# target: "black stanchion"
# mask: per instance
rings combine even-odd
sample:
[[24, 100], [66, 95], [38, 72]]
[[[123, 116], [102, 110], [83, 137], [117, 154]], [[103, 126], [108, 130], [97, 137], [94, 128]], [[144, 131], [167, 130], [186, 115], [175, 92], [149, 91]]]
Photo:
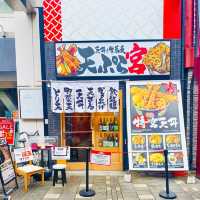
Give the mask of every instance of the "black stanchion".
[[85, 197], [90, 197], [95, 195], [95, 191], [91, 189], [89, 189], [89, 162], [90, 148], [86, 149], [86, 188], [82, 190], [79, 192], [80, 196]]
[[165, 170], [166, 186], [166, 191], [163, 191], [159, 193], [159, 196], [165, 199], [174, 199], [176, 198], [176, 194], [175, 193], [170, 191], [169, 188], [169, 179], [168, 164], [168, 150], [164, 150], [165, 164]]

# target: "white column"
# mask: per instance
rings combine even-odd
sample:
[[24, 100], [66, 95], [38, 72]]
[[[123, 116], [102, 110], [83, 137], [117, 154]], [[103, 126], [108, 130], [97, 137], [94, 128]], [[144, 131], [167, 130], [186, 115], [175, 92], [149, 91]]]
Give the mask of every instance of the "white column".
[[[36, 16], [30, 16], [23, 12], [17, 11], [15, 13], [15, 35], [16, 57], [17, 81], [18, 91], [20, 88], [31, 89], [29, 88], [41, 87], [41, 71], [40, 56], [39, 23], [38, 14], [36, 11]], [[34, 119], [30, 120], [20, 119], [19, 124], [20, 131], [26, 131], [31, 133], [37, 130], [39, 130], [40, 135], [42, 136], [44, 135], [43, 124], [43, 119]], [[36, 105], [28, 105], [36, 108], [34, 109], [38, 109]], [[19, 107], [20, 105], [20, 97], [19, 100]], [[40, 104], [43, 104], [42, 100]]]

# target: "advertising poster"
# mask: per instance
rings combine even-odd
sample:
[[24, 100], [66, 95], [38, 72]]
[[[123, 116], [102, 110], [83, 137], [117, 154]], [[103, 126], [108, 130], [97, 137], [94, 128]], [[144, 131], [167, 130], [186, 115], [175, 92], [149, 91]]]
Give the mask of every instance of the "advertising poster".
[[0, 169], [3, 182], [3, 185], [6, 185], [7, 184], [14, 179], [15, 179], [16, 176], [15, 175], [13, 164], [11, 158], [11, 156], [8, 145], [7, 145], [5, 140], [1, 140], [0, 145]]
[[5, 138], [7, 142], [7, 144], [12, 145], [14, 144], [15, 131], [14, 130], [14, 121], [11, 119], [7, 119], [1, 118], [0, 121], [0, 138]]
[[111, 152], [105, 152], [93, 150], [91, 150], [90, 158], [90, 162], [93, 164], [102, 165], [108, 166], [111, 165]]
[[23, 148], [18, 148], [14, 149], [15, 162], [18, 163], [26, 162], [29, 161], [33, 160], [33, 156], [31, 147], [27, 147]]
[[62, 77], [91, 77], [122, 76], [145, 75], [170, 75], [170, 41], [118, 41], [112, 42], [108, 41], [96, 42], [85, 42], [76, 42], [56, 43], [56, 66], [57, 76]]
[[127, 112], [128, 126], [128, 140], [129, 162], [129, 169], [134, 170], [164, 170], [164, 157], [163, 150], [167, 148], [168, 152], [169, 170], [188, 170], [186, 145], [182, 104], [181, 90], [179, 81], [169, 81], [136, 81], [127, 83], [127, 107], [130, 107]]

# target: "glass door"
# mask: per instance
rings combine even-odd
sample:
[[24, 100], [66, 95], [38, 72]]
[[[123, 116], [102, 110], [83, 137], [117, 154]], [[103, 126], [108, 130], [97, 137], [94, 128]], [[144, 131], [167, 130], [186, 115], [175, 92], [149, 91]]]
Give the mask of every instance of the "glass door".
[[91, 120], [91, 114], [89, 113], [74, 113], [70, 114], [65, 114], [65, 144], [66, 146], [75, 147], [71, 149], [71, 162], [84, 162], [86, 158], [85, 151], [85, 150], [78, 147], [88, 147], [92, 145], [92, 139]]

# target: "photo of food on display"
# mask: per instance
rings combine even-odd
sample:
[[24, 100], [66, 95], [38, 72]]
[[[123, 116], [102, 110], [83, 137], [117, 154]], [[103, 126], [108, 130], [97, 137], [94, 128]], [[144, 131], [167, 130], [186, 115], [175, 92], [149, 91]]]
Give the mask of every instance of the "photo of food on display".
[[171, 82], [166, 83], [166, 82], [161, 83], [157, 84], [148, 81], [146, 85], [134, 85], [130, 87], [130, 94], [131, 116], [131, 131], [135, 133], [158, 133], [163, 132], [161, 133], [176, 132], [180, 131], [180, 127], [178, 105], [178, 99], [177, 95], [179, 91], [177, 89], [177, 85]]
[[154, 75], [161, 74], [169, 74], [170, 70], [170, 48], [166, 43], [162, 42], [160, 42], [153, 47], [149, 49], [147, 53], [144, 57], [143, 61], [143, 65], [144, 63], [148, 69], [150, 73], [150, 74]]
[[170, 135], [166, 135], [165, 138], [166, 148], [169, 150], [178, 150], [182, 149], [181, 140], [181, 135], [179, 134], [168, 134]]
[[164, 154], [161, 152], [149, 152], [149, 164], [150, 168], [163, 168], [164, 166], [165, 159], [164, 158]]
[[132, 137], [132, 150], [146, 150], [146, 136], [144, 135], [134, 135], [130, 136]]
[[76, 55], [77, 51], [77, 46], [73, 44], [71, 44], [67, 46], [64, 43], [62, 46], [58, 47], [57, 52], [59, 52], [56, 56], [56, 62], [57, 74], [61, 76], [64, 76], [76, 74], [80, 66], [80, 62]]
[[145, 152], [133, 152], [132, 155], [133, 159], [132, 157], [133, 161], [133, 168], [146, 168], [148, 167], [147, 162], [147, 153]]
[[149, 135], [148, 138], [148, 144], [149, 150], [162, 150], [164, 149], [163, 140], [163, 136], [159, 134], [151, 134], [153, 135]]
[[183, 153], [184, 152], [169, 152], [168, 157], [168, 162], [169, 168], [184, 168]]

